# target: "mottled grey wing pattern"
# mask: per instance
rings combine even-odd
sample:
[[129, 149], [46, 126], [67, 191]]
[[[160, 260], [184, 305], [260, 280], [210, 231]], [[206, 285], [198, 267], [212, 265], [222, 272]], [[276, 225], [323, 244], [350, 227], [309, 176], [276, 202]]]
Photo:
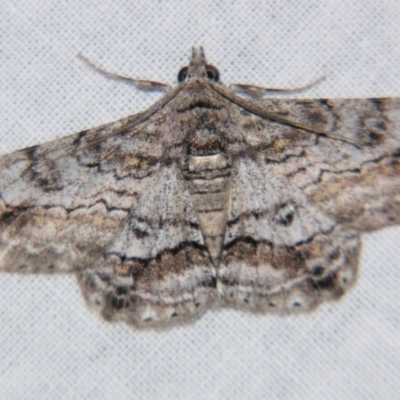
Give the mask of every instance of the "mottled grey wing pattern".
[[[292, 116], [303, 123], [311, 124], [346, 138], [350, 138], [359, 144], [359, 148], [343, 143], [322, 138], [318, 139], [316, 145], [312, 142], [308, 145], [301, 138], [298, 142], [297, 149], [303, 157], [287, 157], [284, 163], [288, 179], [296, 184], [317, 204], [327, 213], [346, 226], [362, 231], [368, 231], [399, 223], [400, 219], [400, 99], [365, 99], [343, 100], [329, 100], [269, 101], [269, 106], [286, 114], [292, 106]], [[282, 148], [290, 142], [291, 148], [296, 142], [290, 136], [281, 138], [278, 146]], [[284, 152], [275, 151], [274, 160], [281, 161]]]
[[117, 122], [46, 144], [22, 150], [0, 158], [0, 206], [1, 214], [0, 227], [0, 269], [11, 272], [39, 272], [72, 271], [84, 268], [99, 257], [126, 220], [131, 206], [139, 189], [122, 179], [118, 179], [120, 162], [113, 167], [107, 169], [107, 160], [115, 159], [115, 155], [106, 155], [119, 140], [115, 137], [99, 142], [99, 146], [84, 148], [93, 139], [105, 138], [107, 134], [122, 126]]
[[[237, 126], [249, 147], [247, 154], [237, 158], [233, 176], [224, 249], [218, 273], [224, 303], [262, 311], [269, 310], [286, 311], [311, 309], [325, 299], [337, 298], [355, 281], [360, 247], [359, 233], [400, 222], [400, 101], [396, 99], [334, 100], [275, 100], [267, 99], [259, 101], [239, 99], [233, 94], [232, 99], [246, 108]], [[296, 128], [288, 123], [274, 122], [264, 117], [268, 113], [350, 140], [359, 144], [355, 145]]]
[[[0, 158], [1, 179], [0, 183], [1, 207], [0, 269], [11, 271], [43, 272], [52, 271], [75, 271], [85, 268], [98, 258], [111, 243], [117, 233], [121, 234], [132, 210], [147, 212], [144, 199], [152, 189], [161, 189], [168, 196], [172, 188], [162, 189], [162, 185], [171, 185], [172, 172], [166, 177], [168, 170], [162, 168], [165, 146], [158, 134], [157, 126], [165, 121], [165, 113], [159, 112], [156, 116], [146, 119], [146, 131], [137, 126], [136, 116], [42, 145], [22, 150]], [[165, 218], [170, 217], [161, 206], [153, 210], [154, 219], [160, 211]], [[157, 196], [162, 196], [161, 190], [151, 201], [158, 206], [162, 201], [157, 201]], [[181, 213], [183, 219], [188, 216], [180, 210], [176, 214]]]
[[325, 299], [338, 297], [355, 281], [359, 243], [358, 233], [347, 229], [328, 216], [316, 205], [295, 185], [282, 176], [277, 175], [273, 168], [260, 157], [260, 161], [247, 158], [239, 159], [232, 180], [231, 194], [225, 244], [218, 273], [221, 283], [224, 303], [228, 305], [240, 306], [257, 311], [297, 311], [311, 309]]
[[94, 307], [108, 320], [124, 320], [137, 326], [143, 324], [159, 324], [164, 325], [174, 319], [193, 317], [211, 306], [217, 299], [215, 266], [211, 263], [191, 202], [188, 191], [183, 182], [180, 171], [176, 165], [172, 164], [163, 167], [153, 183], [143, 190], [131, 212], [127, 223], [99, 260], [88, 268], [78, 274], [87, 301]]
[[170, 136], [175, 126], [168, 121], [169, 105], [162, 109], [164, 98], [153, 107], [158, 112], [147, 111], [120, 121], [73, 135], [64, 139], [22, 150], [0, 158], [1, 179], [0, 184], [0, 269], [9, 272], [76, 272], [87, 302], [109, 320], [123, 320], [136, 325], [148, 322], [164, 324], [176, 316], [195, 316], [217, 301], [215, 266], [211, 262], [181, 170], [180, 161], [184, 159], [182, 134]]
[[356, 279], [361, 233], [400, 222], [400, 99], [355, 100], [254, 100], [242, 98], [218, 82], [218, 71], [206, 63], [202, 49], [194, 50], [191, 63], [178, 74], [182, 82], [146, 111], [123, 120], [42, 145], [19, 151], [0, 158], [0, 270], [12, 272], [75, 272], [87, 301], [108, 320], [123, 320], [136, 326], [168, 325], [173, 321], [191, 319], [216, 304], [246, 308], [255, 311], [276, 310], [280, 312], [312, 309], [324, 300], [339, 297]]
[[[313, 136], [308, 138], [304, 134], [285, 128], [278, 139], [275, 133], [273, 156], [268, 150], [265, 154], [271, 162], [277, 161], [277, 172], [282, 173], [304, 191], [312, 201], [342, 224], [360, 231], [368, 231], [381, 228], [385, 226], [400, 223], [400, 99], [334, 99], [330, 100], [264, 100], [264, 104], [268, 104], [268, 109], [287, 115], [301, 123], [320, 128], [344, 138], [348, 138], [357, 143], [358, 147], [338, 141]], [[282, 160], [285, 166], [284, 171], [279, 165]]]

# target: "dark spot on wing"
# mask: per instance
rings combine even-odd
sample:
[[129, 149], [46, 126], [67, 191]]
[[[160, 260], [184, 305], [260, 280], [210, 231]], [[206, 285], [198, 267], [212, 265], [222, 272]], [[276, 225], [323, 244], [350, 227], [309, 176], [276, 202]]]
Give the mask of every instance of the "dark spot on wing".
[[324, 290], [331, 289], [335, 286], [335, 282], [333, 277], [331, 275], [327, 275], [321, 279], [313, 281], [313, 285], [315, 288]]

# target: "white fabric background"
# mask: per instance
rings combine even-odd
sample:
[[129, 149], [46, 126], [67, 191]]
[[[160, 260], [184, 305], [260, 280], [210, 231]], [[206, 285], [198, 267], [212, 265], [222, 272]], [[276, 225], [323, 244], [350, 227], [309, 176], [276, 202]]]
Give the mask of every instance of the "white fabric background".
[[[365, 237], [358, 283], [340, 302], [326, 304], [313, 313], [294, 317], [256, 316], [233, 310], [211, 311], [196, 323], [160, 332], [135, 330], [123, 324], [107, 324], [87, 308], [73, 276], [38, 276], [0, 275], [0, 399], [249, 399], [398, 399], [400, 395], [400, 228], [390, 228]], [[220, 68], [223, 81], [283, 87], [300, 86], [326, 73], [329, 79], [305, 93], [301, 97], [400, 97], [400, 2], [396, 0], [377, 1], [373, 0], [217, 1], [39, 0], [1, 0], [0, 5], [0, 99], [0, 153], [4, 153], [66, 135], [138, 112], [151, 104], [161, 94], [141, 92], [124, 83], [108, 80], [86, 67], [76, 56], [79, 50], [106, 68], [136, 77], [175, 83], [179, 68], [187, 63], [192, 45], [204, 45], [208, 60]]]

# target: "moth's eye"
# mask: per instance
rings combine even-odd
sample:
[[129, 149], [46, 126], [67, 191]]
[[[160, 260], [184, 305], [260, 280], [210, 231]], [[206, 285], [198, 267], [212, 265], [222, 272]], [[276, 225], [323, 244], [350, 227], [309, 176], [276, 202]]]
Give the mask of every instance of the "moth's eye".
[[219, 80], [219, 73], [218, 69], [211, 65], [207, 65], [206, 68], [206, 70], [207, 78], [216, 82], [220, 81]]
[[180, 83], [184, 81], [186, 79], [188, 71], [188, 67], [184, 67], [179, 71], [178, 76], [178, 82]]

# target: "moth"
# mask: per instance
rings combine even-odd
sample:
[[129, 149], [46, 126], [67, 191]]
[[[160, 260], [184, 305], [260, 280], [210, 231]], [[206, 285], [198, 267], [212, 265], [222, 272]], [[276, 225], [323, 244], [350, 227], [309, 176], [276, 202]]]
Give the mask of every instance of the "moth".
[[214, 306], [236, 307], [253, 311], [286, 313], [311, 310], [326, 300], [339, 298], [355, 281], [360, 250], [360, 234], [400, 223], [400, 99], [264, 99], [259, 97], [270, 89], [240, 84], [227, 87], [220, 82], [218, 69], [206, 62], [202, 47], [193, 49], [189, 65], [179, 70], [177, 86], [119, 76], [100, 70], [105, 75], [129, 80], [140, 89], [163, 89], [167, 93], [147, 110], [121, 120], [0, 157], [0, 271], [26, 273], [75, 273], [87, 303], [109, 321], [121, 320], [136, 327], [168, 326], [179, 321], [190, 321]]

